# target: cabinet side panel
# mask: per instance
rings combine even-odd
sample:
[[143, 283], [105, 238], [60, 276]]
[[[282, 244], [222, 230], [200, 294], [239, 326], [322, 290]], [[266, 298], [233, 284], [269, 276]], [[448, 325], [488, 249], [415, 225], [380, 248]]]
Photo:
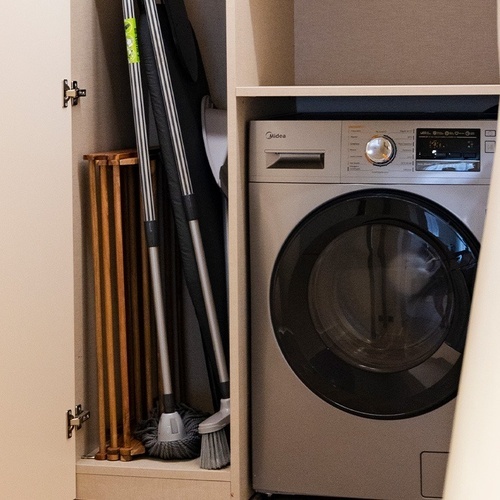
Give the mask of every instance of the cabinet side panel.
[[247, 230], [247, 176], [246, 159], [248, 122], [259, 117], [295, 112], [295, 100], [286, 98], [276, 100], [239, 98], [228, 100], [228, 150], [229, 218], [229, 260], [230, 342], [231, 418], [231, 491], [233, 498], [244, 500], [251, 497], [250, 471], [249, 426], [249, 374], [248, 329]]
[[425, 0], [421, 2], [401, 2], [397, 0], [381, 0], [375, 4], [362, 0], [354, 0], [347, 2], [326, 2], [322, 0], [295, 0], [295, 72], [297, 85], [349, 85], [492, 84], [499, 83], [496, 38], [496, 0], [484, 0], [479, 3], [466, 0], [457, 0], [451, 3], [445, 0]]

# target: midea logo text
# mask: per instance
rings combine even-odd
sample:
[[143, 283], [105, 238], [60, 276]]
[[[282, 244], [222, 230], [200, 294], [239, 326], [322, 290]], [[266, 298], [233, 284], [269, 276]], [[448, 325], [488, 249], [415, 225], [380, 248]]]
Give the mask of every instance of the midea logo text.
[[268, 131], [266, 134], [266, 139], [282, 139], [286, 138], [286, 134], [273, 133], [273, 132]]

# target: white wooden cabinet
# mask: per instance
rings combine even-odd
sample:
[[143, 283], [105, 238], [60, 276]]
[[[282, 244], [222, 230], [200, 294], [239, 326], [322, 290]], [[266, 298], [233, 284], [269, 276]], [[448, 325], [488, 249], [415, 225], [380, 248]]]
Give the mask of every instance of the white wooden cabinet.
[[[138, 461], [128, 464], [105, 464], [79, 458], [96, 447], [96, 416], [70, 439], [66, 437], [66, 412], [79, 404], [95, 409], [96, 392], [92, 366], [93, 334], [92, 298], [89, 293], [92, 274], [89, 241], [89, 218], [86, 165], [82, 156], [90, 152], [130, 147], [134, 143], [121, 1], [82, 0], [71, 2], [56, 0], [31, 4], [14, 3], [4, 8], [5, 22], [1, 37], [5, 65], [0, 86], [0, 140], [3, 164], [0, 192], [1, 231], [0, 244], [0, 367], [2, 441], [6, 447], [0, 465], [0, 496], [19, 500], [136, 498], [230, 498], [234, 467], [215, 472], [201, 470], [196, 462], [176, 463]], [[63, 79], [75, 80], [88, 92], [78, 106], [63, 109]]]
[[[409, 6], [396, 0], [380, 0], [374, 13], [364, 0], [226, 0], [228, 137], [229, 143], [229, 238], [231, 426], [231, 466], [221, 471], [202, 471], [195, 462], [179, 463], [139, 460], [128, 463], [104, 463], [80, 458], [96, 444], [96, 418], [69, 440], [65, 436], [66, 410], [96, 401], [92, 362], [93, 316], [89, 285], [92, 270], [88, 244], [89, 220], [83, 154], [131, 146], [134, 142], [120, 0], [55, 0], [36, 4], [15, 3], [5, 8], [2, 38], [4, 69], [0, 86], [0, 141], [3, 167], [0, 188], [0, 385], [2, 397], [1, 427], [4, 450], [0, 459], [0, 496], [19, 499], [158, 499], [248, 499], [252, 494], [249, 459], [249, 380], [246, 206], [246, 128], [248, 120], [296, 110], [297, 98], [336, 98], [357, 96], [500, 95], [496, 42], [496, 1], [483, 0], [480, 7], [466, 0], [456, 1], [448, 17], [446, 0], [428, 1]], [[76, 80], [88, 93], [79, 106], [62, 109], [62, 79]], [[224, 0], [186, 0], [188, 10], [200, 25], [211, 21], [196, 10]], [[404, 44], [403, 57], [396, 52]]]

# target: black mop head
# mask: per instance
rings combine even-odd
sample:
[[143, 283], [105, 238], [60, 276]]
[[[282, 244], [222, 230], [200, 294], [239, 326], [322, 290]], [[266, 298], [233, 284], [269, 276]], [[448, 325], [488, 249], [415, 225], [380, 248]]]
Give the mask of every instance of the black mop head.
[[200, 455], [201, 441], [201, 437], [198, 432], [198, 426], [207, 416], [205, 413], [195, 410], [184, 405], [180, 405], [177, 410], [183, 420], [186, 435], [183, 439], [175, 441], [159, 441], [158, 436], [158, 426], [160, 414], [158, 412], [147, 420], [139, 423], [136, 433], [137, 438], [141, 440], [146, 449], [148, 455], [166, 460], [185, 459], [192, 459], [196, 458]]

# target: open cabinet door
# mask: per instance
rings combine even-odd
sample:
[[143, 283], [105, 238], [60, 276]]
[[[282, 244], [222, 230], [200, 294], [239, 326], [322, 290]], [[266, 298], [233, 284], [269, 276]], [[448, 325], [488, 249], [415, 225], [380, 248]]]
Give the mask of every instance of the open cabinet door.
[[75, 439], [68, 439], [66, 433], [66, 411], [75, 407], [74, 356], [74, 299], [71, 128], [71, 109], [63, 109], [62, 79], [71, 78], [70, 41], [70, 1], [53, 0], [37, 2], [4, 2], [2, 6], [2, 74], [0, 78], [0, 327], [0, 430], [2, 450], [0, 454], [0, 497], [16, 499], [75, 499]]

